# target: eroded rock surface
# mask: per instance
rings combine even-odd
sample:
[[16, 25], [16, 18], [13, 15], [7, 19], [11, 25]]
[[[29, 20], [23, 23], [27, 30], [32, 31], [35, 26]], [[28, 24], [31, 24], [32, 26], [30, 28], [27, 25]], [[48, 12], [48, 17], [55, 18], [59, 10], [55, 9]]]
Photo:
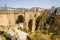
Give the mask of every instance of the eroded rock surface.
[[17, 40], [15, 39], [20, 40], [26, 40], [26, 38], [28, 34], [28, 33], [23, 32], [23, 31], [20, 30], [19, 31], [17, 27], [9, 28], [5, 30], [4, 29], [3, 27], [0, 28], [2, 32], [3, 31], [5, 34], [5, 35], [11, 38], [11, 40]]

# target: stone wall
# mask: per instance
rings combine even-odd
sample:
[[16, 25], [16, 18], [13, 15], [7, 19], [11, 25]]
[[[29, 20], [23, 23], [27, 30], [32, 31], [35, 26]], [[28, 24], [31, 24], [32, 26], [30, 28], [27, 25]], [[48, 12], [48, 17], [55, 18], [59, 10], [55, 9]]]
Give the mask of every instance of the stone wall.
[[9, 24], [9, 22], [6, 14], [1, 14], [0, 17], [0, 26], [8, 26]]

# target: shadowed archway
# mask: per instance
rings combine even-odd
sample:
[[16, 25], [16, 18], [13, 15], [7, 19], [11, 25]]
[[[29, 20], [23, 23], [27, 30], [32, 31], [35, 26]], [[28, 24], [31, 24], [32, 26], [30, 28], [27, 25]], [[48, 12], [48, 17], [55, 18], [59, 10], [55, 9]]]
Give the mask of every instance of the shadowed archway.
[[32, 19], [30, 19], [28, 23], [28, 26], [31, 32], [32, 29]]
[[25, 22], [24, 21], [24, 17], [21, 15], [19, 15], [16, 21], [16, 24], [21, 23]]

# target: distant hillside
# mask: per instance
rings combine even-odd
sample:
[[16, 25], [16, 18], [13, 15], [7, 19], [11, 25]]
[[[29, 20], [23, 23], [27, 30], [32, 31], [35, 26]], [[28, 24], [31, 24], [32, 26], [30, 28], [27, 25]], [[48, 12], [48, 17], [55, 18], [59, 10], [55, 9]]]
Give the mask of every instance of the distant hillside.
[[6, 7], [0, 7], [0, 11], [2, 9], [14, 10], [29, 10], [26, 8], [18, 8]]

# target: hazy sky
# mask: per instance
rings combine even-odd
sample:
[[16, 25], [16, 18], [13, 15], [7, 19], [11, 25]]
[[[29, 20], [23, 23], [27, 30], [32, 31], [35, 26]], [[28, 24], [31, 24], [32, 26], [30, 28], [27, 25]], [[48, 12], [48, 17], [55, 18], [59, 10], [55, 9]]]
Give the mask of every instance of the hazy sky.
[[12, 7], [19, 8], [26, 8], [37, 7], [48, 8], [52, 6], [60, 7], [60, 0], [0, 0], [0, 6], [4, 6], [4, 4], [7, 4], [8, 7]]

